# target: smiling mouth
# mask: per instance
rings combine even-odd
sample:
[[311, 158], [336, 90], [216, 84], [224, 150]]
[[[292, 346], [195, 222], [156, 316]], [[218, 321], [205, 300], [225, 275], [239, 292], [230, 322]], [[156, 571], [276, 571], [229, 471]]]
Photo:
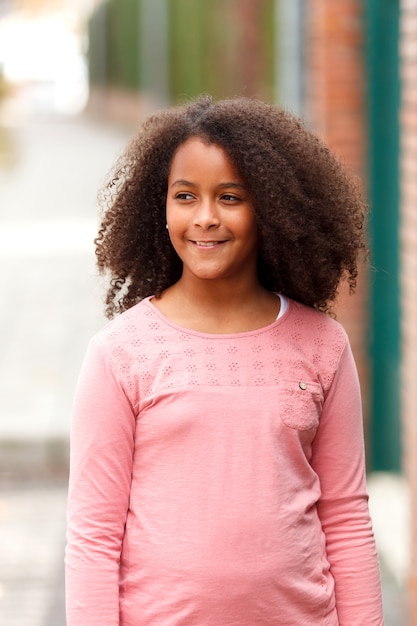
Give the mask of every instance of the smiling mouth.
[[220, 244], [224, 243], [224, 241], [193, 241], [194, 244], [201, 247], [208, 247], [206, 248], [214, 247]]

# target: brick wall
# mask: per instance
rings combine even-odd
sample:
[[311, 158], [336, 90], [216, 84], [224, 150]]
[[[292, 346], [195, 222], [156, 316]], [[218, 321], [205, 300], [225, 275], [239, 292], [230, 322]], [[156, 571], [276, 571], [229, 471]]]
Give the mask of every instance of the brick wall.
[[401, 124], [402, 137], [401, 144], [401, 291], [402, 329], [402, 359], [401, 386], [402, 414], [404, 438], [404, 466], [410, 487], [412, 500], [411, 563], [409, 580], [410, 626], [417, 626], [417, 383], [417, 218], [417, 0], [401, 0], [401, 41], [400, 45], [402, 89]]
[[[366, 151], [364, 69], [364, 57], [363, 53], [364, 27], [362, 8], [363, 3], [359, 0], [306, 0], [305, 13], [307, 17], [305, 62], [306, 62], [305, 113], [310, 126], [324, 139], [329, 146], [363, 182], [366, 178], [365, 165]], [[347, 330], [356, 360], [361, 381], [365, 419], [368, 414], [368, 402], [369, 372], [366, 335], [368, 302], [368, 293], [366, 271], [362, 270], [355, 296], [349, 296], [343, 283], [336, 311], [337, 317]]]

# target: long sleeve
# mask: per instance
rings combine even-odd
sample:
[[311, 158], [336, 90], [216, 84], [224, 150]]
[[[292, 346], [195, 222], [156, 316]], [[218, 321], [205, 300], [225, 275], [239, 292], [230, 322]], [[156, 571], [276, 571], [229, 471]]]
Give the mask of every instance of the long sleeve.
[[362, 415], [359, 384], [356, 369], [348, 343], [341, 356], [335, 377], [325, 400], [319, 428], [313, 446], [312, 466], [320, 477], [321, 497], [318, 506], [319, 515], [326, 538], [327, 553], [335, 583], [336, 603], [340, 626], [381, 626], [383, 621], [379, 569], [371, 522], [368, 510], [368, 499], [365, 480], [365, 466]]
[[119, 563], [130, 492], [135, 425], [135, 412], [119, 379], [118, 373], [107, 356], [103, 352], [98, 342], [93, 339], [88, 349], [80, 375], [75, 396], [71, 437], [71, 450], [66, 559], [66, 582], [67, 626], [115, 626], [119, 624]]

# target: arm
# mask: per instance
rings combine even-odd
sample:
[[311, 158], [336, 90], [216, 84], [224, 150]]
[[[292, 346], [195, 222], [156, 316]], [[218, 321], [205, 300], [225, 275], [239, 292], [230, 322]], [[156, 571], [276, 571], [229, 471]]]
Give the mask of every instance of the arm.
[[67, 626], [117, 626], [119, 622], [119, 562], [129, 499], [134, 444], [135, 414], [114, 369], [98, 344], [93, 340], [90, 344], [81, 372], [75, 396], [72, 426], [66, 558], [66, 586]]
[[341, 356], [335, 377], [325, 400], [318, 430], [313, 446], [312, 465], [320, 478], [321, 488], [321, 497], [318, 504], [318, 511], [326, 538], [327, 553], [335, 583], [336, 603], [340, 626], [383, 626], [383, 621], [379, 569], [371, 522], [368, 509], [368, 498], [365, 481], [365, 466], [361, 402], [359, 384], [355, 365], [349, 344], [347, 344]]

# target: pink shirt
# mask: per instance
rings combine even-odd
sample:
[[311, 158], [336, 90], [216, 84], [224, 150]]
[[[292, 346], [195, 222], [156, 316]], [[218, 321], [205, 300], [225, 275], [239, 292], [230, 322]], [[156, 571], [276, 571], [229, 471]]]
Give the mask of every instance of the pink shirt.
[[378, 564], [367, 503], [360, 396], [357, 374], [346, 335], [339, 324], [327, 316], [289, 300], [284, 316], [262, 330], [230, 335], [205, 334], [178, 327], [162, 316], [147, 298], [108, 324], [90, 343], [77, 388], [73, 415], [66, 565], [68, 626], [317, 626], [379, 626], [383, 625]]

